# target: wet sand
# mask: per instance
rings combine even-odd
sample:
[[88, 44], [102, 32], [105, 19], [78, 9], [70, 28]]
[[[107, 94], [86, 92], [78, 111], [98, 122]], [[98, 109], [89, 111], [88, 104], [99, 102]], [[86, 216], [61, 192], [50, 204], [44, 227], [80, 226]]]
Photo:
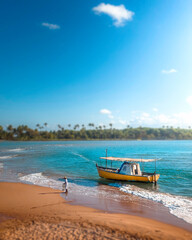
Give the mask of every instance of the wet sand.
[[[68, 200], [73, 205], [79, 205], [89, 207], [107, 212], [114, 213], [128, 214], [130, 215], [144, 217], [148, 218], [173, 225], [178, 227], [183, 228], [189, 231], [192, 231], [192, 225], [177, 217], [170, 213], [167, 207], [162, 204], [153, 201], [129, 194], [122, 192], [118, 188], [109, 186], [106, 187], [101, 185], [98, 191], [99, 192], [105, 191], [109, 196], [114, 196], [114, 199], [110, 198], [103, 197], [102, 194], [92, 197], [88, 195], [85, 195], [69, 191], [67, 195], [63, 193], [61, 195], [64, 199]], [[118, 196], [121, 195], [121, 198], [115, 200], [115, 193], [118, 193]]]
[[53, 189], [19, 183], [9, 183], [1, 182], [0, 187], [0, 239], [185, 239], [187, 240], [192, 239], [192, 233], [186, 230], [148, 218], [144, 218], [136, 216], [106, 212], [92, 208], [82, 206], [70, 205], [73, 202], [67, 201], [60, 196], [61, 192]]

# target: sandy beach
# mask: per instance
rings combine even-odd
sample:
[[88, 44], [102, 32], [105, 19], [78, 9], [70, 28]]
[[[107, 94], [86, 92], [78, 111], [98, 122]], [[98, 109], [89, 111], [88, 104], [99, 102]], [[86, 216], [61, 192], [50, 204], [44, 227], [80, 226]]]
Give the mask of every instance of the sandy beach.
[[19, 183], [12, 183], [0, 182], [0, 191], [1, 195], [0, 200], [0, 239], [185, 239], [187, 240], [192, 239], [192, 234], [191, 232], [178, 227], [147, 218], [138, 217], [125, 214], [119, 214], [102, 211], [87, 207], [71, 205], [69, 201], [64, 200], [60, 195], [60, 191], [54, 189]]

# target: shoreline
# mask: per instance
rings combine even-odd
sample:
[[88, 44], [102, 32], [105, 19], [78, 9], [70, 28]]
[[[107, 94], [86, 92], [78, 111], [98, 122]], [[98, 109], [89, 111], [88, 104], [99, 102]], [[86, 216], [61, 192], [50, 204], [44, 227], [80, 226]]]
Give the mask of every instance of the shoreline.
[[126, 197], [125, 200], [120, 200], [116, 201], [115, 199], [108, 199], [98, 196], [92, 197], [87, 195], [85, 196], [69, 191], [66, 197], [65, 193], [61, 193], [61, 195], [64, 199], [70, 201], [70, 205], [74, 205], [74, 206], [78, 205], [86, 207], [90, 207], [98, 210], [110, 213], [122, 214], [135, 216], [152, 219], [166, 224], [170, 224], [174, 226], [179, 227], [192, 232], [192, 225], [184, 220], [170, 213], [168, 208], [162, 204], [149, 199], [146, 199], [136, 196], [122, 192], [116, 188], [111, 186], [109, 191], [105, 189], [108, 193], [113, 192], [119, 192]]
[[18, 236], [23, 239], [52, 239], [57, 237], [63, 239], [71, 238], [76, 239], [84, 238], [91, 239], [107, 239], [105, 238], [123, 239], [192, 239], [192, 233], [188, 231], [178, 227], [160, 222], [149, 218], [135, 216], [126, 214], [114, 213], [107, 211], [98, 210], [93, 208], [75, 205], [71, 205], [74, 203], [69, 198], [65, 200], [61, 196], [61, 191], [45, 187], [41, 187], [36, 185], [32, 185], [21, 183], [16, 183], [0, 182], [0, 190], [1, 194], [0, 203], [0, 239], [16, 239]]

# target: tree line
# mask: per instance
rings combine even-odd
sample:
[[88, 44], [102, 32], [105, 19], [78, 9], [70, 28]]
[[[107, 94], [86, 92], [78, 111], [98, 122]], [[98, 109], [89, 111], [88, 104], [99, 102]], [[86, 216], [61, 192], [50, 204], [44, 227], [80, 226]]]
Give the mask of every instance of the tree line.
[[170, 140], [192, 140], [192, 131], [190, 127], [188, 129], [174, 128], [170, 126], [163, 126], [160, 128], [136, 127], [134, 128], [128, 125], [125, 129], [117, 129], [113, 128], [113, 124], [111, 122], [108, 126], [102, 125], [97, 126], [90, 122], [86, 127], [83, 123], [82, 125], [77, 124], [73, 126], [69, 123], [66, 128], [65, 128], [58, 123], [57, 130], [48, 130], [48, 124], [44, 123], [43, 125], [37, 124], [35, 129], [30, 128], [26, 125], [22, 125], [15, 127], [9, 125], [4, 129], [0, 124], [0, 140], [19, 140], [23, 141], [42, 140], [109, 140]]

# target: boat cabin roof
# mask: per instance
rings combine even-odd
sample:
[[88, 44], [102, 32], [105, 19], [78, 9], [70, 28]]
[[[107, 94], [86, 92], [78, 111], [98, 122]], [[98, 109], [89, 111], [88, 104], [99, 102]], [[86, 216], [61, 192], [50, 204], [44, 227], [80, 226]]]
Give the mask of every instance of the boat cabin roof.
[[156, 159], [140, 159], [128, 158], [124, 158], [110, 157], [100, 157], [100, 159], [102, 159], [114, 161], [121, 161], [125, 162], [123, 161], [136, 162], [152, 162], [158, 160]]

